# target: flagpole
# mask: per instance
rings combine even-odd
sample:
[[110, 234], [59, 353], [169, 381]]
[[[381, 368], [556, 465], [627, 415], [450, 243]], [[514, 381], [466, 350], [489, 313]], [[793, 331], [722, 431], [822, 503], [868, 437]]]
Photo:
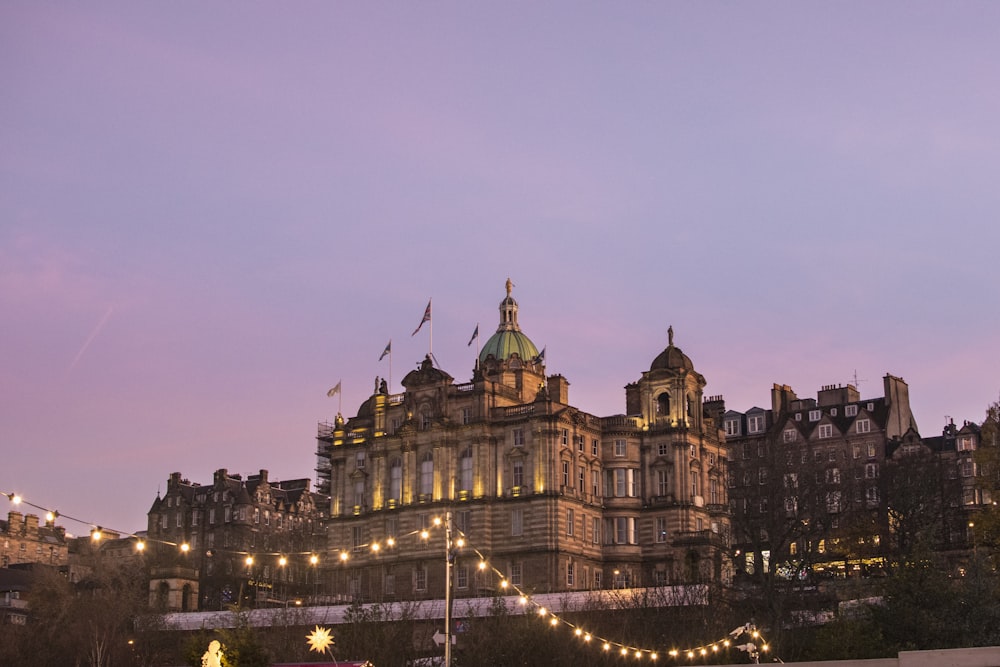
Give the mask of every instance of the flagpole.
[[[433, 361], [433, 319], [432, 314], [430, 318], [429, 349], [429, 356]], [[432, 299], [429, 299], [428, 306], [429, 310], [431, 307]]]

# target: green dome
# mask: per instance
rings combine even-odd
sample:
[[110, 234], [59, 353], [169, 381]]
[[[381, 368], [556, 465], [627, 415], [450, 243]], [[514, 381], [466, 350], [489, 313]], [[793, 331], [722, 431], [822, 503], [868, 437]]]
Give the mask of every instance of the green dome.
[[507, 295], [500, 303], [501, 322], [497, 330], [489, 339], [480, 351], [479, 359], [482, 363], [491, 355], [499, 361], [505, 361], [516, 353], [523, 362], [533, 362], [539, 355], [539, 351], [533, 342], [521, 331], [517, 321], [518, 304], [511, 296], [512, 283], [508, 280], [506, 285]]
[[536, 358], [539, 353], [537, 348], [525, 334], [519, 331], [497, 331], [490, 338], [480, 352], [480, 362], [484, 361], [491, 353], [497, 360], [506, 360], [516, 353], [522, 360], [530, 362]]

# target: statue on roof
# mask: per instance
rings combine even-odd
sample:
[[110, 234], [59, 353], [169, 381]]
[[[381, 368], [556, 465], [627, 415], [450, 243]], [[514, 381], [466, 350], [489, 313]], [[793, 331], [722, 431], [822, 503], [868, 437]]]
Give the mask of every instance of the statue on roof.
[[673, 347], [673, 340], [674, 334], [673, 330], [672, 325], [668, 327], [668, 344]]
[[514, 286], [510, 278], [508, 277], [505, 284], [507, 296], [510, 297], [511, 295], [513, 285]]

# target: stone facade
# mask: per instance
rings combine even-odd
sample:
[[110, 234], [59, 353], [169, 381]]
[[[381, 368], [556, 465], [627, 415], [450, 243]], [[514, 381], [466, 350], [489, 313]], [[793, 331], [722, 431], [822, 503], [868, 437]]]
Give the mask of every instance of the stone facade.
[[[495, 591], [500, 577], [528, 591], [548, 592], [728, 579], [729, 508], [725, 498], [726, 450], [717, 421], [703, 409], [704, 379], [673, 341], [626, 391], [626, 414], [598, 418], [569, 404], [569, 383], [560, 375], [546, 375], [544, 356], [519, 329], [517, 304], [508, 281], [506, 298], [500, 302], [500, 325], [477, 357], [470, 382], [457, 384], [428, 357], [402, 380], [404, 393], [391, 395], [378, 387], [352, 418], [318, 425], [318, 488], [331, 494], [325, 563], [326, 589], [337, 598], [371, 600], [440, 598], [444, 589], [444, 542], [440, 533], [423, 543], [416, 535], [450, 512], [456, 532], [468, 541], [455, 558], [455, 595], [476, 595]], [[373, 550], [392, 538], [395, 548]], [[479, 570], [481, 554], [491, 567]]]
[[55, 519], [40, 524], [38, 515], [31, 514], [25, 515], [18, 511], [10, 511], [6, 522], [0, 520], [0, 568], [21, 563], [42, 563], [54, 566], [65, 566], [68, 561], [68, 546], [64, 527], [54, 525]]
[[[270, 481], [266, 469], [245, 479], [220, 468], [211, 485], [201, 485], [182, 478], [180, 473], [171, 473], [165, 494], [157, 498], [148, 514], [149, 558], [153, 571], [160, 571], [163, 576], [154, 576], [150, 588], [156, 603], [167, 608], [219, 609], [239, 601], [257, 604], [315, 595], [317, 591], [316, 556], [322, 546], [322, 519], [329, 502], [327, 498], [309, 490], [310, 480]], [[185, 586], [194, 600], [181, 594]]]

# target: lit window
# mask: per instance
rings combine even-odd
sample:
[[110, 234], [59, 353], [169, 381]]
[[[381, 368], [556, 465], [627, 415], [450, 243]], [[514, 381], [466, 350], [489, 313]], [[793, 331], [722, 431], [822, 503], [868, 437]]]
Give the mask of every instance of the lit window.
[[971, 451], [975, 449], [975, 441], [973, 437], [968, 435], [957, 437], [956, 446], [957, 451]]

